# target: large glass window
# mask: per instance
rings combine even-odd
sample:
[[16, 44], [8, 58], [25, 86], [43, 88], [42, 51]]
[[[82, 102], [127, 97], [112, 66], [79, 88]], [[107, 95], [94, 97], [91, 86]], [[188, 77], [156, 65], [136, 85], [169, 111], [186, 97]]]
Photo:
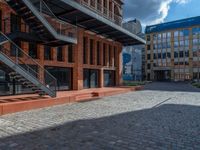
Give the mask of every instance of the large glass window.
[[99, 72], [98, 70], [90, 69], [84, 69], [83, 72], [84, 76], [83, 74], [84, 81], [83, 85], [84, 83], [84, 88], [95, 88], [99, 87], [99, 81], [98, 83], [99, 79]]
[[72, 72], [72, 68], [68, 68], [56, 67], [45, 67], [45, 69], [47, 69], [57, 80], [57, 90], [71, 90], [72, 88], [72, 83], [73, 79]]
[[104, 73], [104, 86], [107, 87], [115, 86], [116, 85], [115, 80], [115, 71], [105, 70]]

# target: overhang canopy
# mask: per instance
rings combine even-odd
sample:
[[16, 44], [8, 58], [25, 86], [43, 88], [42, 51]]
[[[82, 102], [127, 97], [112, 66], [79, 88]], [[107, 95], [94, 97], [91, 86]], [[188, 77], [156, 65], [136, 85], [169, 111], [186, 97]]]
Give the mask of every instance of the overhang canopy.
[[102, 35], [113, 40], [117, 41], [121, 43], [125, 46], [143, 44], [147, 43], [145, 41], [145, 40], [132, 33], [125, 29], [99, 14], [82, 5], [77, 2], [79, 0], [58, 0], [54, 1], [50, 0], [46, 0], [46, 2], [56, 16], [63, 20], [64, 20], [70, 23], [94, 32], [98, 34]]

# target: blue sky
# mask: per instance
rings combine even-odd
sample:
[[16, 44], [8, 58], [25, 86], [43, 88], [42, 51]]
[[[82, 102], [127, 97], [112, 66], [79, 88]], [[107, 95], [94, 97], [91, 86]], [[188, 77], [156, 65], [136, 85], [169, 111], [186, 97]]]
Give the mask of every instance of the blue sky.
[[200, 16], [200, 0], [191, 0], [191, 1], [185, 4], [179, 5], [176, 3], [172, 3], [168, 12], [168, 15], [164, 21], [171, 21], [179, 19], [187, 18], [189, 17]]
[[123, 0], [125, 1], [124, 10], [124, 14], [125, 20], [129, 20], [134, 19], [136, 18], [140, 20], [144, 28], [147, 25], [151, 25], [164, 22], [172, 21], [185, 18], [197, 16], [200, 16], [200, 0]]

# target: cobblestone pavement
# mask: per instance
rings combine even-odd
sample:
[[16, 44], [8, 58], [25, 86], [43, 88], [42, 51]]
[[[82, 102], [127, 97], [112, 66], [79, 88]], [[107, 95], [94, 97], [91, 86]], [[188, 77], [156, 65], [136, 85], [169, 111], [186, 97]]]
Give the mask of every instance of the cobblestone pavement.
[[0, 150], [66, 150], [124, 150], [122, 149], [138, 150], [200, 150], [200, 91], [185, 83], [154, 83], [147, 85], [144, 91], [134, 92], [105, 98], [96, 101], [57, 106], [53, 107], [18, 113], [0, 117]]

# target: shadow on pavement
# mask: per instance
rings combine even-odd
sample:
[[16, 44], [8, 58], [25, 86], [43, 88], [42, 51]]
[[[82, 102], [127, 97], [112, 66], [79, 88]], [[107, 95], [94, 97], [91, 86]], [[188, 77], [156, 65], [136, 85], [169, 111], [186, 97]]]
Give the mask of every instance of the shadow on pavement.
[[[20, 150], [24, 149], [31, 150], [33, 149], [38, 150], [53, 150], [68, 149], [72, 150], [77, 149], [89, 150], [104, 149], [102, 150], [111, 149], [136, 149], [141, 150], [149, 148], [158, 150], [161, 149], [181, 149], [190, 148], [199, 149], [200, 143], [200, 107], [187, 105], [177, 105], [167, 104], [152, 108], [151, 109], [141, 110], [94, 119], [81, 120], [70, 122], [50, 128], [44, 128], [44, 129], [0, 139], [0, 150], [9, 149]], [[12, 148], [11, 143], [15, 143]]]

